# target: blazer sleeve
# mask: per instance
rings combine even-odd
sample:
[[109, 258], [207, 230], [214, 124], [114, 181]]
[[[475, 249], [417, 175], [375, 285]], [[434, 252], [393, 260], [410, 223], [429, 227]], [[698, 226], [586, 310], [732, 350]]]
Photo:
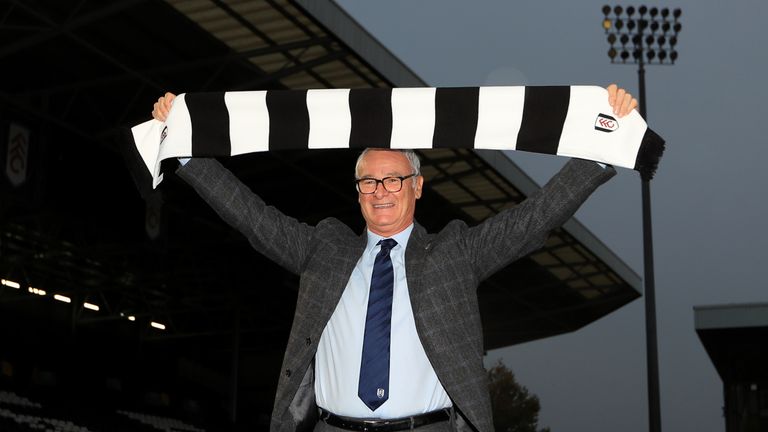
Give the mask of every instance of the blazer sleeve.
[[601, 167], [594, 162], [577, 159], [572, 159], [543, 187], [515, 207], [503, 211], [475, 227], [468, 229], [464, 238], [466, 251], [470, 254], [470, 261], [479, 280], [483, 280], [510, 263], [542, 247], [551, 231], [566, 222], [595, 189], [617, 173], [612, 166]]
[[311, 238], [314, 228], [285, 215], [272, 206], [267, 206], [259, 196], [254, 193], [216, 160], [203, 158], [193, 158], [177, 169], [178, 176], [191, 185], [222, 219], [243, 234], [255, 249], [288, 270], [296, 274], [300, 273], [309, 254]]

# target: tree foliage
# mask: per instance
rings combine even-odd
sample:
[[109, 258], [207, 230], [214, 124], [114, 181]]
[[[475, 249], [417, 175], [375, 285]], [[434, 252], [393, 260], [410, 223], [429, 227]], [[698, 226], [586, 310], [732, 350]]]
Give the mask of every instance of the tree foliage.
[[544, 432], [550, 432], [548, 427], [538, 431], [538, 417], [540, 409], [539, 399], [536, 395], [529, 393], [528, 389], [517, 382], [512, 371], [499, 361], [488, 372], [490, 384], [489, 385], [494, 422], [495, 432]]

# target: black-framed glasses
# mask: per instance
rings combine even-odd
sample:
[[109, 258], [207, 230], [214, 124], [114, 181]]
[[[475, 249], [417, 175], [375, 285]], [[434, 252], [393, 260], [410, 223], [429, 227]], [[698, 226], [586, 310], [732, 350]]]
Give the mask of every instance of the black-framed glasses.
[[390, 193], [399, 192], [402, 188], [403, 181], [416, 175], [415, 173], [405, 176], [391, 176], [380, 179], [372, 178], [364, 178], [355, 180], [357, 190], [363, 194], [372, 194], [376, 192], [379, 183], [381, 183], [385, 190]]

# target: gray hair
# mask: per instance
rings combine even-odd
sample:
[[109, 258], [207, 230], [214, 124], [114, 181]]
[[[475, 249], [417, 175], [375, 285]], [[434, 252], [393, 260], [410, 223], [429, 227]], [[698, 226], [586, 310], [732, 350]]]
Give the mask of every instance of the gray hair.
[[[390, 151], [399, 152], [403, 154], [409, 162], [411, 166], [411, 172], [417, 176], [421, 176], [420, 169], [420, 161], [418, 156], [413, 150], [397, 149], [371, 148], [366, 148], [359, 156], [355, 165], [355, 178], [359, 180], [359, 173], [361, 162], [366, 154], [371, 151]], [[414, 188], [416, 188], [416, 181], [413, 182]]]

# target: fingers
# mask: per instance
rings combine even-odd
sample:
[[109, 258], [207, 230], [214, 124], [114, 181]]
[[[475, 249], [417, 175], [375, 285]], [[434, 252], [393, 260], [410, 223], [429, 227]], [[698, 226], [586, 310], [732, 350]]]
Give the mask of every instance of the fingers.
[[620, 118], [627, 115], [638, 106], [638, 101], [629, 93], [624, 89], [619, 87], [615, 84], [610, 84], [607, 88], [609, 96], [609, 103], [613, 109], [613, 113], [617, 115]]
[[619, 116], [622, 117], [629, 114], [633, 110], [638, 106], [638, 102], [630, 93], [626, 93], [625, 97], [624, 102], [620, 111]]
[[163, 99], [162, 97], [158, 99], [158, 101], [153, 104], [153, 109], [152, 114], [153, 118], [162, 122], [164, 122], [167, 116], [167, 114], [163, 114], [163, 109], [162, 111], [163, 103]]
[[164, 96], [166, 103], [167, 108], [169, 111], [171, 107], [174, 99], [176, 98], [175, 94], [168, 92], [166, 92]]
[[618, 86], [615, 84], [610, 84], [607, 88], [607, 89], [609, 96], [609, 104], [613, 107], [615, 103], [616, 99], [617, 89], [618, 91]]
[[171, 108], [173, 101], [176, 97], [173, 93], [167, 92], [154, 103], [153, 107], [152, 116], [156, 119], [160, 121], [165, 122], [167, 118]]

